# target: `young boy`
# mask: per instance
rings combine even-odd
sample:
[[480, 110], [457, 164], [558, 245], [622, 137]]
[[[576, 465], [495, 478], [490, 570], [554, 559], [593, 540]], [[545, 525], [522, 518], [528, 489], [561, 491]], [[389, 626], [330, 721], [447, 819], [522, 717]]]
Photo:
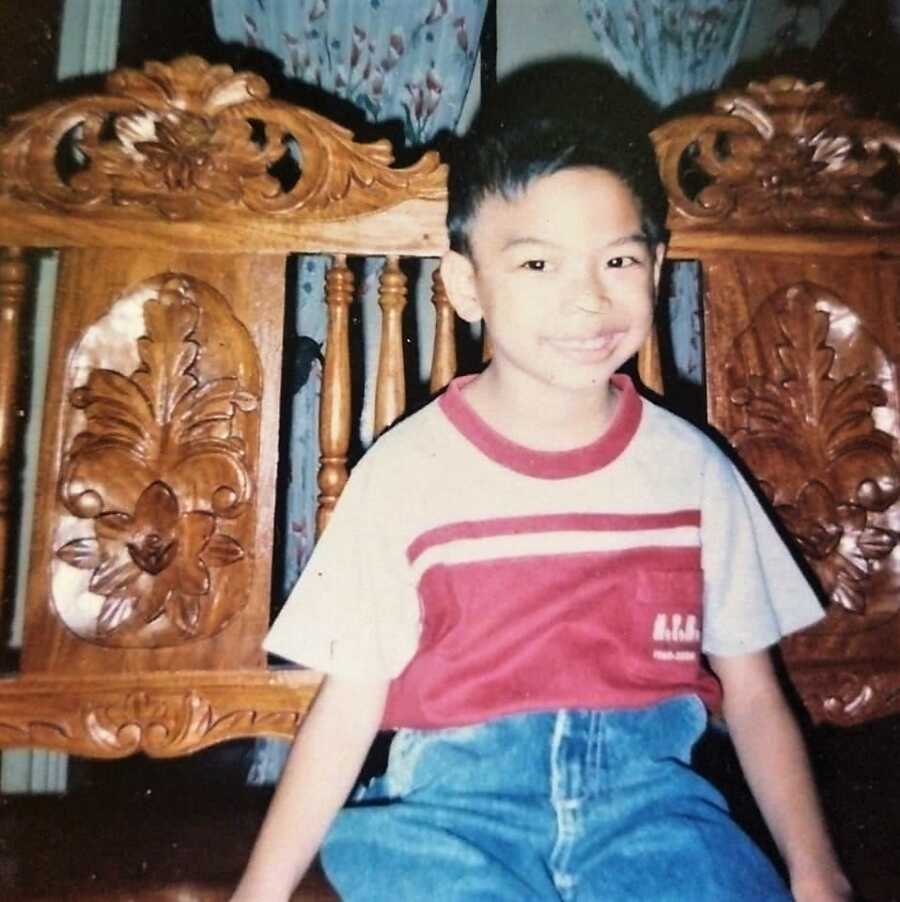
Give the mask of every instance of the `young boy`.
[[[849, 890], [827, 837], [801, 740], [776, 681], [767, 651], [781, 636], [818, 620], [822, 609], [745, 483], [713, 443], [697, 430], [639, 396], [618, 368], [636, 353], [650, 329], [663, 249], [664, 201], [649, 140], [612, 127], [540, 120], [477, 136], [452, 170], [448, 219], [452, 249], [441, 262], [444, 284], [460, 317], [486, 323], [494, 354], [483, 374], [455, 380], [442, 397], [383, 436], [355, 469], [326, 533], [266, 642], [269, 650], [327, 673], [326, 682], [296, 742], [235, 899], [286, 900], [326, 835], [322, 864], [342, 899], [377, 900], [786, 900], [791, 897], [771, 865], [731, 821], [720, 795], [690, 768], [691, 748], [707, 726], [707, 710], [723, 712], [747, 778], [786, 863], [795, 900], [849, 899]], [[387, 770], [336, 818], [377, 730], [397, 727]]]

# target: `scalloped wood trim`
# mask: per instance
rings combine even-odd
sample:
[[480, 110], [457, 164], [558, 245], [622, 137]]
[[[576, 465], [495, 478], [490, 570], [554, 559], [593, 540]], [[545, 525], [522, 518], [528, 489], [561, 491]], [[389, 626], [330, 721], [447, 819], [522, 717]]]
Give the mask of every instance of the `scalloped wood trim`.
[[80, 677], [76, 686], [63, 676], [10, 678], [0, 681], [0, 748], [41, 747], [94, 758], [118, 758], [141, 752], [153, 757], [177, 757], [231, 739], [267, 736], [292, 739], [318, 691], [322, 675], [306, 670], [154, 673], [107, 677]]

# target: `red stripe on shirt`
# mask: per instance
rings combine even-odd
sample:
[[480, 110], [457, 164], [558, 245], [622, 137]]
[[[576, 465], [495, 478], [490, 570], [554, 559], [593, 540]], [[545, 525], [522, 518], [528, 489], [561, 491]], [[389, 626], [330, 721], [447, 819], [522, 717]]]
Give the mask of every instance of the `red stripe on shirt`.
[[457, 540], [487, 538], [500, 536], [558, 532], [621, 532], [643, 530], [661, 530], [682, 527], [700, 527], [700, 512], [697, 508], [676, 511], [646, 514], [572, 513], [504, 517], [473, 521], [461, 521], [444, 525], [428, 530], [419, 536], [407, 547], [407, 559], [411, 564], [429, 549]]

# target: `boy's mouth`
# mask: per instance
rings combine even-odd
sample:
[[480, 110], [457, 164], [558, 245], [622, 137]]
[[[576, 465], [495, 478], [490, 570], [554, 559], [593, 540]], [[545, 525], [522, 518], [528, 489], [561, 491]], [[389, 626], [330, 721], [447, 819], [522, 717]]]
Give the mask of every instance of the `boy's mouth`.
[[585, 338], [577, 337], [568, 338], [562, 337], [548, 339], [548, 343], [560, 350], [568, 352], [601, 353], [613, 349], [624, 333], [623, 331], [613, 331]]

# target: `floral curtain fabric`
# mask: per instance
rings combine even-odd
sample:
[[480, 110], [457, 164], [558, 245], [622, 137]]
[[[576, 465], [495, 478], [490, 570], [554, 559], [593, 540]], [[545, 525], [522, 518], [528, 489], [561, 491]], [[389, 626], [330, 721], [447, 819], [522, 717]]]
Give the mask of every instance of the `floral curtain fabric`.
[[452, 128], [458, 119], [472, 73], [487, 0], [311, 0], [211, 0], [216, 29], [221, 38], [268, 50], [284, 61], [286, 74], [353, 102], [372, 121], [402, 119], [408, 145], [415, 146], [428, 143], [441, 128]]
[[663, 108], [684, 96], [717, 87], [724, 76], [737, 60], [754, 6], [753, 0], [625, 0], [578, 0], [593, 34], [601, 46], [604, 57], [622, 76], [630, 79]]

